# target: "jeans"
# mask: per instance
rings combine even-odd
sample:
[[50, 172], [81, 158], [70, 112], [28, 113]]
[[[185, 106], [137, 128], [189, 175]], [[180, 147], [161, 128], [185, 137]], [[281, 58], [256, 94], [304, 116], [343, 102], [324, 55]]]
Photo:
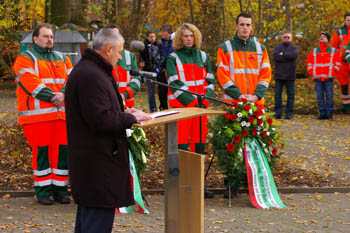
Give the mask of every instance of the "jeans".
[[276, 79], [275, 82], [275, 114], [280, 117], [282, 114], [282, 96], [283, 86], [286, 86], [287, 94], [287, 95], [286, 116], [289, 117], [293, 115], [294, 101], [294, 80], [282, 80]]
[[323, 82], [321, 81], [315, 81], [315, 86], [318, 104], [318, 108], [321, 116], [328, 116], [326, 117], [332, 116], [333, 112], [334, 112], [333, 95], [333, 80], [331, 79]]
[[152, 80], [147, 79], [147, 83], [148, 95], [148, 101], [150, 112], [156, 112], [157, 110], [155, 96], [155, 85]]

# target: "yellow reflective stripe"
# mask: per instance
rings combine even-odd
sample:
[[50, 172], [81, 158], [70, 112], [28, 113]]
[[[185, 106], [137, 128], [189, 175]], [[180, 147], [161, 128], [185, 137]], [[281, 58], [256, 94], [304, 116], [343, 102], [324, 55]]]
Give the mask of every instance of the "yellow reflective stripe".
[[60, 187], [64, 186], [67, 186], [68, 184], [68, 180], [64, 181], [52, 180], [52, 184], [58, 186], [62, 186]]
[[35, 170], [33, 171], [34, 175], [39, 176], [44, 176], [50, 174], [51, 174], [52, 171], [51, 168], [47, 168], [49, 169], [41, 170]]
[[51, 185], [53, 183], [52, 180], [53, 179], [47, 179], [49, 180], [40, 181], [36, 181], [34, 182], [34, 186], [38, 186], [41, 187]]
[[44, 88], [47, 87], [43, 84], [40, 84], [33, 90], [32, 95], [34, 97], [36, 97], [39, 92]]
[[57, 175], [68, 175], [68, 170], [64, 169], [52, 169], [52, 172]]
[[59, 110], [57, 107], [51, 107], [53, 108], [38, 109], [34, 110], [22, 111], [18, 112], [18, 116], [29, 116], [43, 114], [52, 113], [62, 111], [64, 112], [65, 110], [62, 106]]

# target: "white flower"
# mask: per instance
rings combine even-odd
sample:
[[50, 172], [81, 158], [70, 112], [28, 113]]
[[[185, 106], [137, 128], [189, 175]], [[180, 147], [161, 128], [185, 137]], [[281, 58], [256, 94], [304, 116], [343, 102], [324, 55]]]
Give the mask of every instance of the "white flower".
[[147, 163], [147, 159], [143, 151], [141, 151], [142, 157], [142, 161], [145, 165]]
[[264, 149], [265, 153], [269, 153], [269, 152], [266, 148]]
[[238, 117], [242, 117], [242, 113], [240, 111], [237, 115]]
[[251, 115], [253, 114], [253, 110], [251, 109], [247, 112]]
[[243, 102], [240, 102], [237, 104], [242, 105], [243, 105]]
[[265, 113], [264, 109], [262, 109], [262, 113]]
[[241, 124], [242, 127], [246, 126], [246, 122], [244, 121], [242, 121]]
[[271, 135], [269, 134], [271, 133], [267, 131], [267, 136]]
[[247, 122], [246, 125], [246, 127], [250, 127], [251, 123], [249, 122]]
[[133, 133], [133, 130], [131, 129], [126, 129], [126, 135], [127, 137], [131, 137]]
[[259, 116], [258, 119], [261, 119], [262, 117], [263, 116]]
[[275, 131], [275, 128], [272, 128], [273, 131]]
[[257, 135], [260, 135], [260, 132], [258, 130]]

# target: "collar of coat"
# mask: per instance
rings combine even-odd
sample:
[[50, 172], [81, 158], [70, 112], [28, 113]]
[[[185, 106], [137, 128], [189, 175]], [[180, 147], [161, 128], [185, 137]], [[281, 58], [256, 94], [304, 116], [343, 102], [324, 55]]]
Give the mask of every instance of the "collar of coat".
[[95, 63], [102, 69], [108, 73], [111, 73], [113, 69], [113, 66], [108, 62], [100, 55], [93, 50], [89, 48], [87, 48], [84, 53], [83, 58], [86, 59], [93, 61]]
[[239, 37], [237, 33], [234, 38], [234, 40], [243, 46], [248, 44], [248, 43], [252, 40], [248, 38], [247, 40], [244, 40]]
[[51, 48], [44, 48], [34, 43], [33, 48], [34, 50], [40, 54], [46, 54], [44, 55], [49, 54], [53, 51], [52, 50]]
[[329, 43], [319, 42], [319, 46], [322, 53], [325, 53], [328, 47]]
[[195, 46], [191, 47], [188, 47], [184, 46], [180, 49], [178, 50], [186, 54], [191, 54], [195, 52], [196, 52], [196, 47]]

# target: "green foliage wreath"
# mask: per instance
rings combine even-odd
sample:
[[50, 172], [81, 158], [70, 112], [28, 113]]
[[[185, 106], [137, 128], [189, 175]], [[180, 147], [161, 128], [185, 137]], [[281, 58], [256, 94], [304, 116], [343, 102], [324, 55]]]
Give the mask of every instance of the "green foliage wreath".
[[217, 156], [218, 160], [217, 166], [228, 178], [232, 189], [237, 190], [242, 186], [246, 186], [247, 182], [245, 162], [243, 153], [245, 142], [247, 138], [256, 139], [260, 144], [265, 153], [270, 166], [272, 168], [274, 164], [274, 159], [278, 157], [277, 150], [274, 146], [277, 135], [272, 118], [266, 118], [263, 106], [257, 105], [244, 99], [242, 101], [233, 101], [234, 107], [228, 107], [225, 109], [226, 113], [217, 117], [209, 122], [209, 141], [213, 146], [215, 156]]

